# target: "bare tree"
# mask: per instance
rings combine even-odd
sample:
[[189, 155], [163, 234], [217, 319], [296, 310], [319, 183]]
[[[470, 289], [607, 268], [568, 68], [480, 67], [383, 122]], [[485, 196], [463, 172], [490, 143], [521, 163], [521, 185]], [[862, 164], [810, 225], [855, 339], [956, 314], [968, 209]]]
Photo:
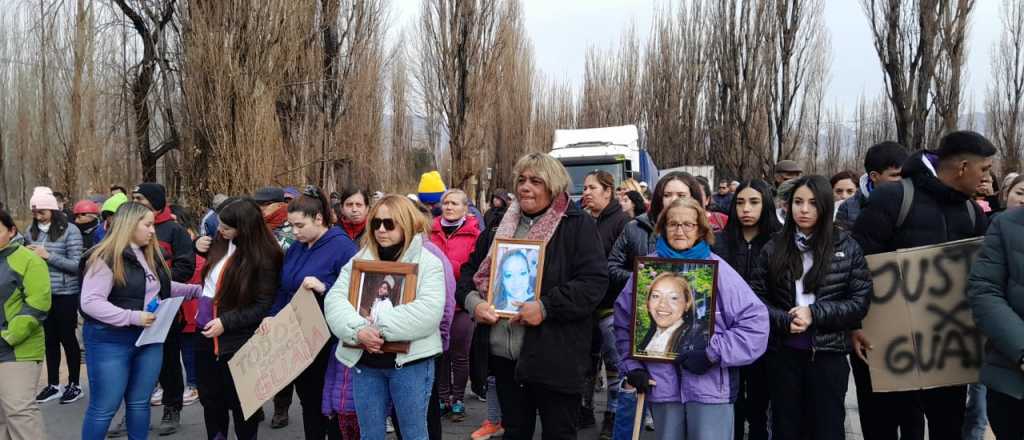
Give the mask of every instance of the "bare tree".
[[1024, 2], [1017, 0], [1004, 0], [1001, 10], [1002, 30], [998, 39], [994, 44], [991, 54], [991, 65], [992, 79], [987, 89], [986, 104], [988, 127], [989, 132], [1001, 145], [1003, 174], [1020, 170], [1021, 162], [1021, 148], [1024, 141], [1024, 129], [1022, 129], [1022, 112], [1024, 108]]
[[950, 11], [944, 15], [939, 25], [939, 44], [942, 51], [937, 63], [935, 75], [935, 85], [932, 93], [936, 113], [941, 119], [941, 124], [937, 124], [937, 130], [933, 130], [928, 139], [937, 139], [942, 133], [957, 130], [963, 91], [963, 79], [964, 67], [967, 55], [967, 48], [968, 18], [975, 4], [975, 0], [950, 0]]
[[[956, 47], [955, 38], [962, 38], [967, 33], [956, 30], [961, 22], [965, 27], [970, 7], [958, 8], [956, 12], [951, 11], [950, 0], [862, 0], [862, 5], [868, 18], [876, 52], [883, 70], [887, 95], [893, 110], [898, 141], [914, 151], [926, 147], [927, 124], [931, 106], [930, 100], [937, 67], [946, 47]], [[943, 42], [942, 29], [944, 23], [949, 23], [947, 36], [950, 41]], [[963, 17], [947, 19], [948, 14], [958, 14], [962, 9]], [[950, 72], [959, 68], [951, 63]], [[959, 110], [950, 108], [947, 112]]]
[[427, 114], [441, 116], [448, 139], [447, 149], [451, 170], [448, 174], [450, 186], [459, 187], [475, 192], [467, 185], [482, 167], [478, 148], [481, 134], [476, 128], [480, 126], [479, 118], [485, 115], [480, 110], [487, 105], [487, 87], [493, 86], [494, 63], [505, 49], [498, 32], [500, 2], [488, 0], [424, 0], [419, 23], [419, 68], [415, 74]]

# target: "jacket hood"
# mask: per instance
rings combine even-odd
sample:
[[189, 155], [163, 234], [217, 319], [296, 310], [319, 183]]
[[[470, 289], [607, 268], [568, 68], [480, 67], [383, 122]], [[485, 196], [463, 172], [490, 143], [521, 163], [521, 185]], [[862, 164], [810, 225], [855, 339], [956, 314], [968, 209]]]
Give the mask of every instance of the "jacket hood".
[[311, 251], [327, 245], [330, 242], [338, 237], [347, 236], [338, 226], [333, 226], [328, 228], [324, 235], [317, 240], [309, 250]]
[[926, 150], [921, 150], [911, 155], [902, 169], [902, 177], [910, 178], [918, 189], [926, 192], [936, 199], [946, 203], [962, 203], [971, 197], [946, 185], [939, 180], [936, 175], [937, 157], [932, 153]]
[[644, 213], [634, 219], [639, 226], [645, 229], [649, 232], [653, 232], [654, 228], [654, 224], [650, 218], [647, 213]]
[[169, 221], [173, 221], [174, 219], [173, 215], [169, 207], [165, 206], [163, 209], [155, 214], [154, 223], [157, 225], [168, 222]]
[[610, 201], [609, 205], [599, 214], [598, 219], [602, 220], [623, 211], [622, 206], [614, 196]]
[[858, 187], [861, 193], [867, 196], [870, 194], [872, 185], [868, 174], [866, 173], [860, 176]]

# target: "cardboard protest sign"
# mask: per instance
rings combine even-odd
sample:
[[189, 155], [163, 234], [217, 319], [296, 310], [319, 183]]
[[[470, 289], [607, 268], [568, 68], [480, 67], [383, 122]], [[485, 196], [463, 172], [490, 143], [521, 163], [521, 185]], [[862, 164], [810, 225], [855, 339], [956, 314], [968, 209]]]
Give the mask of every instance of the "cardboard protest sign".
[[866, 257], [874, 283], [874, 292], [869, 312], [863, 323], [863, 331], [874, 349], [867, 356], [874, 392], [908, 391], [977, 382], [982, 359], [982, 336], [975, 326], [966, 297], [967, 280], [972, 264], [981, 248], [982, 238], [977, 238], [903, 250]]
[[300, 289], [289, 304], [270, 320], [269, 331], [265, 334], [255, 334], [228, 362], [244, 415], [248, 419], [265, 402], [290, 383], [312, 363], [329, 338], [329, 329], [312, 291]]

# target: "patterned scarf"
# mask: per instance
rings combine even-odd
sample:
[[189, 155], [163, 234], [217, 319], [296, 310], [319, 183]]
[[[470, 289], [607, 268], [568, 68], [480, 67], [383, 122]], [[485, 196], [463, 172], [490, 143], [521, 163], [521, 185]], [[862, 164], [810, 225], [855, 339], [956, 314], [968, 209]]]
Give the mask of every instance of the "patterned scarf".
[[[546, 242], [551, 238], [568, 208], [570, 198], [566, 192], [558, 195], [548, 210], [536, 222], [529, 230], [526, 239], [531, 240], [538, 240]], [[506, 239], [513, 238], [519, 223], [523, 215], [517, 202], [513, 202], [502, 219], [495, 234], [495, 239], [501, 238]], [[473, 278], [477, 291], [484, 295], [488, 290], [490, 282], [491, 261], [495, 251], [495, 243], [492, 242], [488, 258], [483, 261]]]

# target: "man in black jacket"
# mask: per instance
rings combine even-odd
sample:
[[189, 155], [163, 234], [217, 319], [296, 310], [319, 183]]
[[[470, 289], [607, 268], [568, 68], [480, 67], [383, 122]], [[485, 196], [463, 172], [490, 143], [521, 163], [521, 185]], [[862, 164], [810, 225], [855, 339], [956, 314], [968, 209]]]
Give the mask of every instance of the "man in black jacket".
[[865, 172], [860, 179], [857, 192], [853, 197], [844, 201], [838, 205], [835, 224], [840, 227], [848, 229], [852, 227], [873, 190], [884, 183], [897, 182], [901, 179], [901, 169], [908, 157], [907, 149], [898, 143], [890, 141], [884, 141], [870, 147], [865, 154], [864, 162]]
[[[996, 149], [987, 139], [975, 132], [957, 131], [943, 136], [936, 151], [920, 151], [910, 156], [902, 169], [902, 175], [913, 186], [909, 206], [904, 207], [904, 184], [881, 185], [872, 192], [867, 204], [862, 210], [853, 227], [854, 236], [868, 255], [928, 245], [938, 244], [984, 235], [988, 222], [984, 213], [971, 199], [975, 189], [991, 168]], [[912, 428], [915, 408], [922, 410], [927, 418], [931, 439], [959, 439], [964, 418], [967, 386], [951, 386], [933, 389], [895, 393], [870, 393], [867, 402], [861, 401], [862, 417], [867, 417], [864, 428], [864, 439], [895, 438], [897, 429], [904, 425], [904, 438], [921, 438], [907, 436], [906, 429]], [[870, 347], [870, 342], [854, 339], [855, 356], [865, 356], [864, 346]], [[870, 390], [870, 375], [859, 380]]]

